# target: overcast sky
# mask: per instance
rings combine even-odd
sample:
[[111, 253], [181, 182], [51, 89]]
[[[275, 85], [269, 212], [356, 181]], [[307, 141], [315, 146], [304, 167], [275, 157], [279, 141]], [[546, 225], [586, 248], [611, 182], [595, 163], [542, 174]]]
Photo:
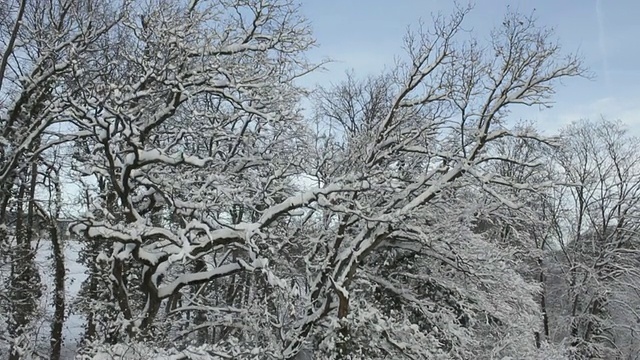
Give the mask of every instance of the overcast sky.
[[[478, 0], [465, 25], [465, 29], [472, 29], [483, 40], [487, 40], [490, 29], [501, 22], [508, 5], [526, 14], [534, 13], [540, 25], [553, 27], [565, 51], [578, 51], [582, 56], [585, 64], [594, 76], [592, 80], [577, 78], [566, 80], [563, 85], [558, 85], [554, 108], [541, 111], [536, 108], [521, 109], [513, 116], [537, 120], [541, 127], [551, 132], [563, 124], [583, 118], [597, 119], [601, 116], [626, 121], [634, 133], [640, 135], [640, 20], [640, 0], [539, 0], [535, 1], [517, 0]], [[352, 69], [359, 75], [378, 72], [393, 63], [394, 55], [402, 54], [402, 38], [408, 26], [416, 24], [419, 19], [429, 20], [434, 12], [450, 13], [454, 4], [451, 0], [304, 0], [302, 4], [302, 12], [311, 22], [319, 47], [312, 51], [311, 56], [315, 61], [328, 57], [337, 62], [328, 65], [328, 71], [312, 75], [306, 80], [308, 84], [336, 82], [344, 77], [345, 70]]]

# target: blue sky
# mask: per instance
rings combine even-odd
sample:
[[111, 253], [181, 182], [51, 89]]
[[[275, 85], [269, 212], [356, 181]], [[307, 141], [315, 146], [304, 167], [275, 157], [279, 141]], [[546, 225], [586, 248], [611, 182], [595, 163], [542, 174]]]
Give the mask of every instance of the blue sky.
[[[594, 79], [577, 78], [565, 80], [557, 89], [554, 108], [541, 111], [537, 108], [521, 108], [512, 115], [516, 118], [536, 119], [540, 127], [550, 132], [571, 121], [583, 118], [597, 119], [602, 115], [609, 119], [620, 119], [629, 125], [631, 131], [640, 136], [640, 20], [640, 0], [529, 0], [477, 0], [472, 12], [465, 23], [465, 28], [474, 30], [480, 40], [487, 39], [491, 28], [502, 21], [502, 17], [508, 6], [529, 15], [534, 9], [539, 24], [554, 28], [557, 36], [566, 51], [579, 51]], [[426, 23], [434, 12], [451, 13], [454, 3], [450, 0], [304, 0], [301, 11], [310, 20], [319, 46], [310, 53], [311, 59], [318, 60], [329, 57], [336, 62], [327, 65], [327, 71], [311, 75], [306, 81], [308, 85], [336, 82], [343, 78], [346, 70], [353, 69], [358, 76], [378, 72], [386, 66], [391, 66], [395, 55], [401, 55], [402, 38], [408, 26], [414, 25], [422, 18]]]

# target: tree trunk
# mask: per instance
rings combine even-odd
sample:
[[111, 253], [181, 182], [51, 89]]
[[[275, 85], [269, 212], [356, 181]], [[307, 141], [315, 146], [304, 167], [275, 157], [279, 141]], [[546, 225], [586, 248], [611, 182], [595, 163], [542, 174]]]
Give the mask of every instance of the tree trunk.
[[62, 332], [65, 319], [65, 276], [66, 272], [64, 260], [64, 255], [63, 244], [59, 236], [57, 225], [57, 219], [50, 219], [50, 233], [53, 250], [54, 260], [54, 281], [55, 285], [54, 300], [55, 311], [51, 329], [51, 354], [50, 359], [55, 360], [59, 360], [61, 355], [61, 350], [63, 342]]
[[[547, 310], [546, 289], [546, 284], [545, 286], [546, 278], [544, 272], [541, 268], [539, 275], [539, 283], [541, 284], [542, 288], [540, 299], [540, 306], [542, 314], [543, 329], [543, 333], [536, 332], [536, 347], [540, 348], [542, 344], [542, 341], [549, 338], [549, 319]], [[539, 261], [539, 265], [542, 265], [541, 261]]]
[[[29, 178], [29, 185], [22, 183], [19, 188], [16, 209], [16, 222], [15, 226], [16, 248], [12, 258], [11, 275], [12, 312], [13, 318], [9, 327], [9, 332], [12, 336], [17, 338], [23, 335], [25, 330], [30, 323], [38, 305], [38, 300], [41, 295], [39, 271], [34, 262], [35, 254], [30, 244], [33, 238], [35, 222], [35, 206], [34, 199], [37, 174], [37, 168], [34, 163], [31, 168], [31, 173], [25, 172], [23, 180]], [[9, 359], [14, 360], [20, 359], [20, 343], [17, 349], [14, 344], [11, 349]], [[27, 199], [27, 214], [24, 213], [24, 203]]]

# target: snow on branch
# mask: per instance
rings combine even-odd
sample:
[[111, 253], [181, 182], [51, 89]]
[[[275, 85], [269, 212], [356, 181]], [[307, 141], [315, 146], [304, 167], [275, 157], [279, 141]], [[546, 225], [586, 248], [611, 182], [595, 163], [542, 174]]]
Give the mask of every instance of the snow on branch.
[[168, 297], [186, 285], [192, 285], [207, 282], [214, 279], [234, 274], [245, 270], [252, 271], [266, 266], [266, 263], [264, 259], [256, 259], [250, 265], [242, 261], [238, 261], [233, 263], [222, 265], [210, 271], [185, 274], [181, 275], [170, 283], [158, 288], [158, 298], [163, 299]]

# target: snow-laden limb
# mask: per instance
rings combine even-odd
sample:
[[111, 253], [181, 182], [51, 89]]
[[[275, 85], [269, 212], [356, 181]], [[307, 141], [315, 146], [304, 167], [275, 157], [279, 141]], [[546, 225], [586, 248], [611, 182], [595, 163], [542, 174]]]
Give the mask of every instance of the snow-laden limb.
[[267, 226], [278, 217], [294, 209], [309, 205], [312, 201], [317, 201], [320, 195], [326, 196], [335, 192], [347, 192], [359, 190], [364, 190], [368, 187], [365, 182], [362, 187], [348, 186], [337, 184], [331, 184], [321, 188], [314, 188], [288, 198], [279, 204], [268, 208], [268, 209], [263, 212], [258, 223], [260, 228]]
[[150, 163], [159, 162], [169, 165], [176, 165], [183, 163], [199, 167], [203, 167], [213, 159], [204, 159], [194, 156], [186, 156], [181, 153], [172, 156], [168, 155], [163, 151], [159, 149], [146, 150], [136, 149], [136, 156], [129, 161], [132, 165], [134, 163], [134, 159], [139, 162], [139, 165], [143, 166]]
[[158, 296], [161, 300], [173, 294], [183, 286], [202, 283], [221, 277], [233, 274], [243, 270], [248, 270], [252, 271], [261, 268], [266, 265], [264, 259], [256, 259], [250, 266], [242, 261], [234, 263], [223, 265], [213, 270], [204, 272], [184, 274], [179, 276], [169, 284], [162, 286], [158, 288]]
[[117, 344], [109, 346], [107, 345], [99, 345], [92, 349], [93, 354], [90, 356], [77, 356], [75, 360], [110, 360], [115, 358], [126, 360], [149, 360], [153, 359], [162, 360], [210, 360], [233, 359], [233, 355], [222, 349], [217, 349], [212, 346], [190, 346], [183, 350], [172, 350], [164, 351], [146, 343], [134, 343], [132, 344]]

